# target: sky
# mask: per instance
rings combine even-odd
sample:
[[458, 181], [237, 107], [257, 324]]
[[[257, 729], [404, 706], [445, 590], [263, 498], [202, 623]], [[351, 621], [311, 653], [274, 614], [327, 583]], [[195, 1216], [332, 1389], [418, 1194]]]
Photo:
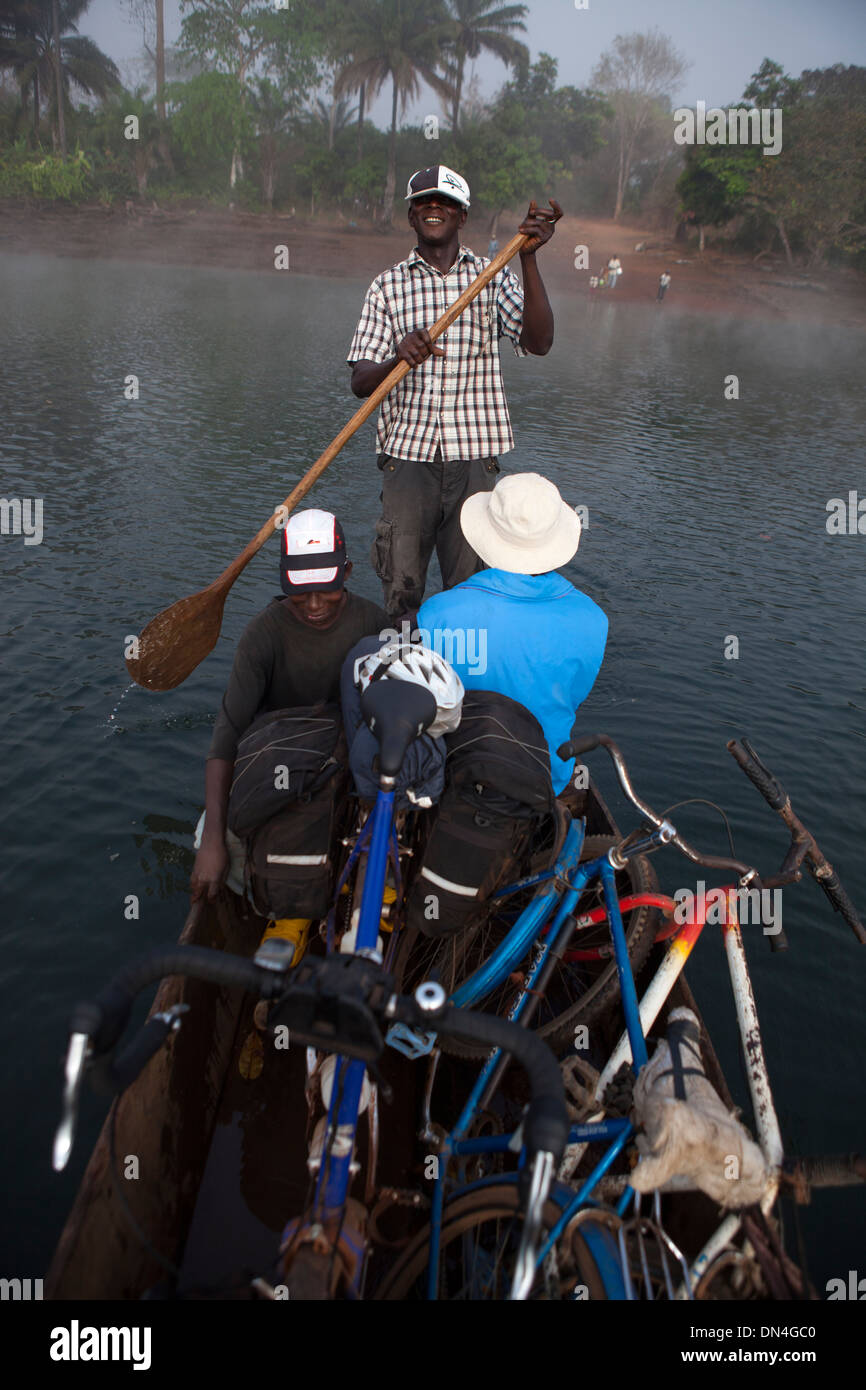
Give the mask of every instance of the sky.
[[[616, 35], [656, 28], [669, 37], [691, 65], [679, 90], [671, 94], [674, 105], [692, 106], [699, 98], [711, 106], [724, 106], [738, 98], [765, 56], [770, 57], [794, 77], [806, 68], [828, 67], [837, 62], [866, 66], [866, 0], [586, 0], [589, 9], [577, 10], [575, 0], [530, 0], [526, 34], [521, 36], [534, 57], [545, 51], [559, 59], [559, 83], [587, 87], [594, 64]], [[128, 21], [122, 0], [93, 0], [79, 23], [79, 31], [93, 38], [122, 68], [140, 51], [140, 31]], [[484, 57], [474, 66], [482, 96], [490, 96], [504, 80], [506, 69], [493, 58]], [[406, 119], [418, 122], [425, 114], [440, 113], [440, 101], [426, 88], [417, 102], [407, 110]], [[179, 0], [165, 0], [167, 43], [177, 41], [181, 19]], [[384, 127], [390, 119], [390, 100], [384, 93], [372, 107], [371, 118]]]

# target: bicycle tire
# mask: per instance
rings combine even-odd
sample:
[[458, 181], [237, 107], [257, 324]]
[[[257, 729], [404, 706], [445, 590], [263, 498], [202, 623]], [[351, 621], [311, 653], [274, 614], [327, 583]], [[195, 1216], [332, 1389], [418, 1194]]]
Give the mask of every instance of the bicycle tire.
[[[575, 1027], [596, 1022], [618, 1001], [619, 989], [615, 958], [611, 957], [598, 963], [582, 963], [579, 968], [564, 962], [556, 966], [532, 1026], [556, 1052], [572, 1044]], [[457, 937], [421, 943], [405, 934], [395, 967], [402, 987], [411, 990], [423, 978], [437, 978], [450, 996], [487, 958], [509, 928], [493, 917], [478, 921]], [[659, 910], [652, 907], [641, 907], [623, 916], [629, 958], [635, 976], [651, 950], [658, 925]], [[618, 896], [657, 891], [657, 878], [646, 855], [629, 860], [626, 869], [617, 874]], [[473, 1006], [487, 1012], [504, 1013], [513, 997], [516, 984], [507, 981]], [[580, 861], [597, 858], [617, 842], [615, 837], [595, 836], [585, 839]], [[487, 1055], [478, 1045], [450, 1039], [442, 1039], [442, 1049], [455, 1056], [477, 1058]], [[605, 922], [580, 935], [581, 944], [609, 939], [609, 928]], [[586, 911], [601, 894], [598, 885], [582, 897], [577, 911]], [[561, 1008], [556, 1001], [564, 995], [568, 1000]]]
[[[515, 1253], [520, 1230], [519, 1199], [516, 1183], [507, 1182], [454, 1197], [444, 1207], [440, 1245], [440, 1298], [444, 1301], [496, 1301], [507, 1296], [512, 1279], [505, 1255]], [[586, 1287], [590, 1299], [621, 1298], [620, 1287], [593, 1257], [590, 1240], [572, 1237], [568, 1234], [556, 1247], [567, 1263], [558, 1273], [558, 1298], [571, 1298], [576, 1283]], [[429, 1224], [420, 1231], [384, 1277], [372, 1297], [380, 1301], [426, 1301], [426, 1286], [432, 1231]], [[544, 1207], [543, 1228], [549, 1231], [563, 1211], [556, 1201], [549, 1198]], [[496, 1231], [486, 1231], [487, 1243], [493, 1235], [493, 1256], [500, 1250], [503, 1261], [490, 1263], [491, 1252], [483, 1248], [479, 1256], [482, 1228], [488, 1227], [497, 1222]], [[494, 1299], [473, 1296], [481, 1292], [479, 1269], [485, 1272], [480, 1276], [494, 1279]], [[550, 1294], [542, 1276], [536, 1278], [531, 1297], [549, 1301]], [[467, 1280], [465, 1266], [468, 1259], [473, 1264]], [[501, 1233], [497, 1223], [504, 1223]]]

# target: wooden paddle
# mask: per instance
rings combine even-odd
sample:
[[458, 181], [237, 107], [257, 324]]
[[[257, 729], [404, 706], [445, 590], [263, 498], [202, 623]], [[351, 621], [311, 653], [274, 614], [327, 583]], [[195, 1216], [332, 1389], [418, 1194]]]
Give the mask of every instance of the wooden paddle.
[[[180, 600], [156, 615], [143, 630], [138, 639], [138, 655], [126, 658], [126, 666], [131, 678], [142, 687], [155, 691], [167, 691], [180, 685], [214, 647], [219, 636], [226, 597], [234, 582], [276, 529], [278, 515], [287, 517], [343, 447], [391, 390], [411, 369], [407, 362], [400, 361], [345, 426], [247, 546], [216, 580], [202, 590]], [[428, 332], [432, 340], [439, 338], [485, 286], [530, 239], [524, 234], [516, 234]]]

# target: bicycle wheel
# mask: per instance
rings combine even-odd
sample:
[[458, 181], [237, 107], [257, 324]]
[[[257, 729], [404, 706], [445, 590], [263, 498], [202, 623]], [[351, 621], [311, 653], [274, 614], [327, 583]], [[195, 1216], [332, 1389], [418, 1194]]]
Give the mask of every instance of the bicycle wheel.
[[[595, 1022], [615, 1004], [620, 994], [615, 960], [611, 953], [591, 960], [561, 960], [556, 965], [535, 1014], [534, 1027], [556, 1052], [573, 1042], [575, 1026]], [[423, 979], [436, 977], [450, 995], [490, 956], [514, 924], [514, 910], [507, 898], [492, 906], [488, 916], [473, 923], [459, 936], [443, 940], [404, 940], [398, 966], [404, 991], [414, 989]], [[623, 922], [631, 968], [636, 975], [652, 947], [659, 920], [658, 908], [640, 907], [624, 915]], [[640, 855], [615, 875], [618, 896], [657, 891], [657, 879], [648, 858]], [[472, 1007], [496, 1014], [505, 1015], [524, 980], [519, 970]], [[610, 950], [610, 929], [606, 921], [580, 931], [573, 940], [582, 951]], [[597, 858], [617, 842], [614, 837], [596, 836], [585, 839], [580, 861]], [[575, 914], [587, 913], [604, 902], [601, 884], [595, 883], [582, 895]], [[477, 1057], [486, 1055], [484, 1048], [450, 1039], [442, 1041], [443, 1050], [458, 1056]], [[527, 902], [525, 896], [517, 906], [522, 908]]]
[[[441, 1230], [439, 1299], [449, 1301], [494, 1301], [508, 1299], [522, 1227], [517, 1186], [512, 1182], [480, 1189], [454, 1198], [445, 1205]], [[556, 1247], [555, 1267], [538, 1272], [530, 1297], [539, 1301], [579, 1298], [602, 1299], [623, 1297], [623, 1288], [613, 1238], [602, 1215], [581, 1224], [579, 1237], [568, 1231]], [[429, 1224], [418, 1234], [378, 1286], [373, 1298], [391, 1301], [426, 1301], [432, 1230]], [[543, 1231], [548, 1232], [561, 1215], [562, 1207], [551, 1198], [544, 1204]]]

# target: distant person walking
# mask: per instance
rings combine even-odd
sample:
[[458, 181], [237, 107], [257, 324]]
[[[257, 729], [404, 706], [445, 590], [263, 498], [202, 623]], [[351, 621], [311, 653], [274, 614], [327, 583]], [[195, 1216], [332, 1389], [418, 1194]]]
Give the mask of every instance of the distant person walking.
[[499, 250], [499, 245], [497, 237], [495, 235], [491, 237], [488, 245], [487, 252], [488, 259], [492, 260], [495, 257]]
[[611, 288], [615, 287], [619, 276], [622, 274], [622, 269], [620, 259], [615, 253], [609, 260], [608, 265], [608, 280]]
[[671, 282], [671, 277], [669, 273], [665, 271], [660, 275], [657, 296], [657, 301], [662, 302], [666, 291]]

